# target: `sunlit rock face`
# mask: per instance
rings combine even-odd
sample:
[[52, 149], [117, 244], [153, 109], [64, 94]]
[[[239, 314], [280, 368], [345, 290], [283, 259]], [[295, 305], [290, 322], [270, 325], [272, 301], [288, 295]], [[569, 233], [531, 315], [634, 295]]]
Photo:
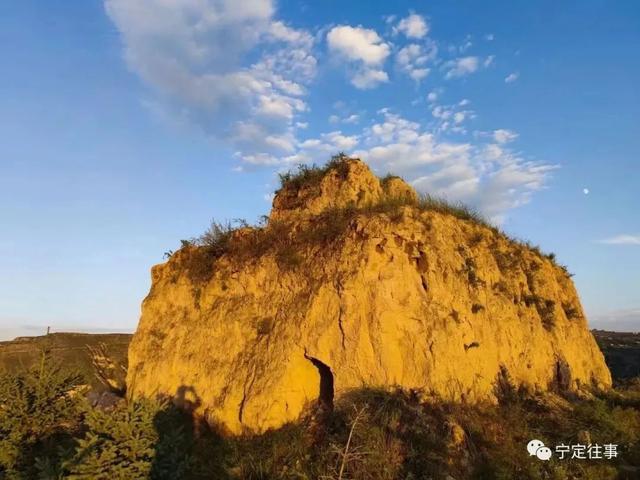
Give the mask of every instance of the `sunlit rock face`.
[[420, 395], [455, 401], [493, 401], [505, 383], [533, 390], [603, 388], [611, 385], [611, 376], [591, 334], [570, 275], [552, 260], [485, 225], [419, 206], [412, 188], [396, 177], [380, 181], [362, 161], [349, 159], [304, 182], [290, 182], [275, 196], [269, 222], [262, 229], [244, 228], [233, 233], [223, 249], [188, 246], [175, 253], [166, 263], [152, 267], [152, 289], [143, 303], [141, 320], [129, 350], [128, 394], [132, 397], [170, 396], [230, 433], [266, 430], [296, 419], [307, 406], [317, 401], [330, 409], [333, 396], [352, 388], [399, 386], [417, 391]]

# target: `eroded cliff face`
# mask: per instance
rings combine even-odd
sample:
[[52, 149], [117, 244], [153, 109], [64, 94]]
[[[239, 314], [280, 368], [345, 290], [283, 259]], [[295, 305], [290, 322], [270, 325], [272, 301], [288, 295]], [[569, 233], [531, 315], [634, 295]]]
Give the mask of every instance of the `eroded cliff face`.
[[210, 255], [204, 247], [183, 247], [166, 263], [152, 267], [152, 289], [143, 303], [141, 320], [129, 350], [128, 393], [133, 397], [162, 395], [175, 396], [202, 416], [236, 434], [246, 429], [261, 431], [296, 419], [310, 402], [331, 403], [333, 394], [364, 386], [399, 386], [451, 401], [495, 400], [496, 389], [506, 381], [538, 391], [556, 387], [572, 389], [609, 386], [612, 379], [588, 327], [576, 290], [566, 271], [542, 255], [482, 224], [414, 206], [415, 192], [398, 178], [380, 182], [361, 161], [348, 160], [329, 170], [320, 180], [286, 187], [276, 195], [270, 223], [262, 229], [240, 229], [228, 242], [227, 250]]

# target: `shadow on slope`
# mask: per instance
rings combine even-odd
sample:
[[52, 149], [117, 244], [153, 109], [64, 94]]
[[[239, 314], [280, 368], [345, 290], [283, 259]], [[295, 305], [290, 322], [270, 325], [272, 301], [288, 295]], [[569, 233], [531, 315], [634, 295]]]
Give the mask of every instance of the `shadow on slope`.
[[[369, 480], [448, 479], [638, 479], [640, 463], [640, 383], [623, 390], [586, 398], [549, 394], [541, 396], [512, 391], [499, 405], [468, 405], [421, 401], [417, 392], [358, 389], [337, 397], [332, 412], [312, 405], [299, 421], [265, 433], [225, 437], [191, 414], [201, 400], [191, 386], [179, 387], [174, 402], [146, 400], [128, 403], [124, 400], [106, 409], [92, 407], [73, 396], [74, 381], [57, 382], [50, 394], [40, 397], [37, 410], [23, 384], [47, 382], [36, 370], [16, 380], [16, 375], [5, 374], [0, 377], [0, 408], [12, 418], [0, 414], [0, 478], [33, 478], [107, 479], [116, 478], [255, 480], [280, 479]], [[528, 455], [525, 444], [535, 437], [550, 446], [562, 444], [618, 444], [619, 457], [606, 460], [553, 459], [546, 463]], [[54, 435], [65, 439], [65, 449], [59, 449], [48, 440]], [[40, 430], [23, 428], [27, 418], [41, 426]]]
[[[282, 479], [367, 480], [416, 479], [631, 479], [640, 477], [640, 379], [631, 380], [608, 392], [579, 397], [568, 394], [538, 395], [502, 388], [500, 405], [471, 405], [421, 401], [418, 392], [365, 388], [344, 393], [336, 397], [332, 410], [312, 404], [299, 421], [259, 435], [249, 433], [236, 437], [224, 436], [190, 413], [202, 403], [197, 391], [187, 385], [180, 387], [172, 400], [129, 402], [122, 399], [104, 407], [95, 407], [83, 400], [82, 378], [56, 366], [56, 362], [43, 358], [28, 368], [0, 374], [0, 478], [47, 478], [100, 479], [123, 478], [250, 480]], [[546, 463], [528, 455], [525, 446], [533, 437], [549, 445], [617, 444], [619, 454], [616, 458], [596, 460], [554, 458]]]

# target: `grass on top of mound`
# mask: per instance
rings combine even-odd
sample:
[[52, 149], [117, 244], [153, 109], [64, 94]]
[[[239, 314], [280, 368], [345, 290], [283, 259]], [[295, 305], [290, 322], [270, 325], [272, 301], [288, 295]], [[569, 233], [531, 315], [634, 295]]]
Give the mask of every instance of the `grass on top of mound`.
[[332, 170], [337, 170], [342, 178], [347, 174], [347, 163], [351, 158], [342, 152], [335, 155], [323, 166], [319, 166], [315, 164], [310, 165], [300, 164], [295, 171], [288, 171], [283, 173], [279, 173], [280, 189], [287, 188], [298, 190], [304, 186], [310, 186], [317, 185], [326, 174]]
[[[209, 229], [197, 238], [182, 241], [183, 246], [193, 245], [201, 248], [199, 252], [191, 254], [188, 267], [194, 279], [208, 279], [213, 274], [212, 263], [225, 254], [244, 259], [259, 258], [267, 252], [275, 252], [279, 265], [284, 269], [295, 268], [304, 262], [303, 254], [305, 248], [331, 245], [346, 232], [351, 221], [359, 215], [385, 214], [394, 223], [403, 219], [403, 207], [412, 207], [421, 212], [433, 212], [446, 215], [490, 229], [495, 234], [503, 237], [557, 264], [554, 254], [545, 254], [538, 247], [526, 242], [510, 238], [476, 210], [460, 202], [455, 203], [432, 195], [424, 194], [416, 198], [408, 196], [385, 196], [375, 203], [357, 207], [352, 205], [341, 208], [330, 208], [319, 214], [302, 229], [294, 230], [292, 225], [283, 221], [273, 221], [266, 217], [254, 227], [242, 219], [225, 222], [212, 221]], [[323, 167], [301, 165], [295, 173], [290, 172], [280, 175], [282, 187], [297, 189], [318, 183], [329, 170], [337, 169], [345, 173], [349, 157], [342, 153], [335, 156]], [[470, 242], [472, 246], [478, 245], [481, 234], [477, 233]], [[380, 180], [384, 184], [398, 177], [389, 174]]]
[[[460, 219], [474, 222], [488, 227], [494, 228], [487, 219], [482, 216], [479, 212], [460, 202], [450, 202], [445, 199], [426, 194], [421, 196], [416, 200], [409, 198], [384, 198], [380, 202], [360, 209], [365, 212], [378, 213], [382, 212], [389, 213], [401, 206], [413, 206], [422, 211], [432, 211], [453, 216]], [[327, 164], [321, 167], [314, 164], [309, 166], [302, 164], [298, 166], [296, 171], [290, 171], [279, 174], [281, 189], [286, 188], [297, 190], [305, 186], [312, 186], [319, 183], [322, 178], [331, 170], [338, 170], [342, 175], [346, 174], [346, 165], [350, 158], [344, 152], [333, 156]], [[393, 179], [401, 179], [401, 177], [390, 173], [379, 179], [383, 187]]]

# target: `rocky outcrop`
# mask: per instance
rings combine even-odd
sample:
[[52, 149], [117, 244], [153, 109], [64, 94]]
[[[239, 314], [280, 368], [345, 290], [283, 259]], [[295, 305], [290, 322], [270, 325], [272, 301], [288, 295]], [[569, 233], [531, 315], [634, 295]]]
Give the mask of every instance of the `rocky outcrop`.
[[152, 288], [142, 307], [142, 316], [129, 350], [128, 394], [133, 397], [164, 395], [177, 397], [200, 415], [234, 433], [247, 429], [259, 432], [297, 418], [306, 406], [317, 401], [331, 409], [334, 394], [364, 386], [400, 386], [428, 396], [457, 401], [493, 401], [505, 387], [523, 386], [532, 390], [602, 388], [612, 384], [609, 372], [588, 327], [576, 290], [567, 271], [535, 250], [507, 238], [494, 228], [442, 209], [420, 204], [412, 188], [398, 178], [377, 179], [361, 160], [342, 160], [306, 178], [289, 179], [276, 195], [268, 224], [260, 229], [244, 228], [228, 236], [218, 246], [185, 246], [163, 264], [152, 268]]

